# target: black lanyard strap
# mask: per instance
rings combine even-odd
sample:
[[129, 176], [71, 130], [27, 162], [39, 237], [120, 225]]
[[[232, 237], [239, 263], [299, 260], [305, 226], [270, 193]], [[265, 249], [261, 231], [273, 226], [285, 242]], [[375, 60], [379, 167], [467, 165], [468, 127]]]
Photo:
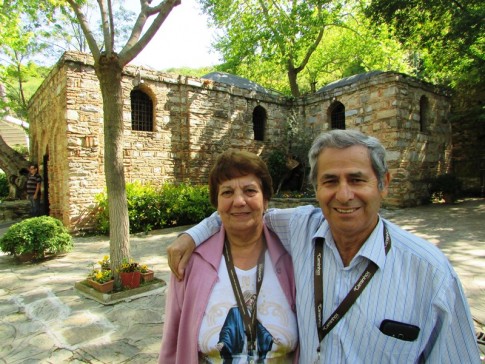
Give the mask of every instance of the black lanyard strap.
[[264, 246], [258, 259], [257, 269], [256, 290], [256, 294], [254, 295], [254, 299], [250, 308], [247, 307], [244, 298], [238, 279], [235, 269], [230, 248], [230, 245], [226, 238], [224, 245], [223, 252], [229, 276], [238, 307], [241, 313], [245, 327], [245, 331], [248, 343], [248, 355], [252, 356], [256, 346], [257, 318], [257, 301], [262, 284], [264, 273], [264, 266], [266, 246], [263, 234], [263, 242]]
[[[370, 261], [366, 268], [347, 295], [327, 320], [323, 324], [323, 258], [324, 238], [317, 238], [315, 243], [314, 262], [314, 278], [315, 300], [315, 310], [318, 334], [320, 343], [324, 338], [335, 326], [348, 311], [371, 280], [378, 268], [374, 262]], [[387, 255], [391, 247], [391, 239], [388, 230], [384, 224], [384, 242], [385, 254]], [[320, 344], [317, 349], [318, 354], [320, 350]]]

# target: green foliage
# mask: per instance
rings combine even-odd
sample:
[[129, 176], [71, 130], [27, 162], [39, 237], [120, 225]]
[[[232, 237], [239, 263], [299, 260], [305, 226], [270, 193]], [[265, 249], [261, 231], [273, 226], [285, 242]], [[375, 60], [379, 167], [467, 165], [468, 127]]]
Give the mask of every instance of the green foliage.
[[[210, 16], [214, 26], [224, 30], [215, 46], [223, 55], [227, 70], [232, 69], [234, 73], [244, 77], [248, 77], [259, 83], [260, 79], [238, 72], [239, 65], [243, 65], [245, 71], [258, 70], [257, 65], [262, 66], [265, 71], [276, 70], [275, 75], [279, 76], [283, 74], [287, 75], [292, 95], [299, 96], [299, 90], [296, 82], [298, 75], [305, 67], [322, 38], [325, 28], [331, 24], [338, 23], [342, 8], [339, 1], [332, 1], [330, 5], [325, 5], [319, 0], [296, 1], [282, 0], [269, 2], [259, 1], [250, 2], [238, 0], [227, 1], [213, 0], [202, 0], [203, 10]], [[270, 85], [261, 83], [270, 88], [275, 88]]]
[[414, 68], [409, 59], [409, 51], [396, 39], [391, 37], [388, 27], [384, 24], [377, 28], [372, 24], [370, 20], [365, 18], [361, 11], [359, 8], [352, 10], [353, 16], [343, 20], [343, 26], [328, 28], [322, 41], [308, 65], [306, 73], [302, 74], [302, 88], [308, 91], [312, 80], [317, 84], [316, 89], [336, 80], [353, 75], [377, 70], [402, 72], [409, 74], [414, 73]]
[[9, 193], [9, 187], [7, 177], [5, 173], [0, 173], [0, 199], [3, 198], [8, 197]]
[[[8, 110], [8, 114], [27, 121], [27, 107], [29, 100], [44, 80], [53, 65], [66, 50], [74, 50], [89, 53], [87, 42], [80, 25], [73, 11], [68, 7], [59, 6], [60, 2], [53, 0], [40, 2], [36, 0], [21, 1], [4, 3], [0, 17], [0, 24], [5, 24], [0, 35], [0, 82], [6, 87], [6, 95], [0, 99], [0, 110]], [[135, 20], [135, 14], [123, 7], [122, 3], [116, 2], [113, 6], [114, 17], [117, 21], [115, 44], [118, 50], [122, 48], [131, 33], [131, 26]], [[87, 19], [91, 20], [96, 13], [95, 3], [86, 2], [83, 6]], [[94, 27], [92, 34], [100, 45], [103, 45], [103, 33], [98, 20], [98, 27]], [[48, 63], [49, 67], [41, 66]]]
[[418, 1], [388, 0], [373, 0], [366, 12], [377, 25], [386, 23], [394, 30], [394, 34], [407, 46], [414, 51], [420, 67], [420, 77], [432, 82], [445, 84], [455, 87], [460, 85], [483, 85], [483, 76], [485, 69], [485, 21], [485, 7], [482, 0], [463, 0], [459, 2], [450, 2], [438, 0]]
[[102, 284], [112, 280], [113, 279], [111, 270], [103, 270], [93, 269], [88, 276], [88, 279], [90, 279], [98, 283]]
[[274, 191], [276, 192], [281, 181], [288, 171], [286, 164], [287, 160], [286, 152], [279, 150], [275, 150], [268, 156], [267, 163], [268, 169], [272, 178]]
[[[267, 2], [249, 2], [238, 0], [204, 0], [202, 3], [214, 26], [224, 31], [214, 45], [223, 55], [224, 63], [216, 68], [220, 71], [232, 73], [252, 80], [269, 89], [273, 89], [288, 95], [298, 96], [295, 89], [301, 94], [311, 92], [314, 84], [318, 88], [337, 79], [359, 73], [375, 70], [390, 70], [409, 73], [414, 69], [409, 59], [409, 51], [403, 48], [399, 41], [391, 38], [387, 26], [375, 27], [371, 21], [365, 17], [360, 1], [341, 2], [332, 0], [323, 2], [317, 1], [294, 2], [286, 0]], [[295, 77], [296, 87], [291, 84], [291, 77]]]
[[[156, 187], [148, 184], [144, 185], [138, 182], [134, 183], [127, 183], [126, 187], [127, 195], [129, 220], [130, 224], [130, 233], [145, 232], [157, 229], [173, 226], [177, 226], [196, 223], [211, 214], [214, 210], [210, 204], [209, 199], [208, 186], [193, 186], [185, 184], [176, 185], [168, 183], [160, 187]], [[96, 222], [96, 228], [97, 232], [105, 234], [109, 233], [109, 218], [107, 197], [105, 193], [96, 196], [97, 205]]]
[[140, 265], [139, 263], [130, 258], [131, 259], [124, 258], [119, 268], [118, 267], [118, 272], [123, 272], [128, 273], [133, 272], [137, 272], [141, 270]]
[[184, 67], [180, 68], [169, 68], [163, 71], [165, 72], [180, 75], [199, 77], [201, 77], [209, 73], [216, 71], [216, 67], [207, 67], [195, 68]]
[[13, 64], [3, 67], [3, 71], [0, 77], [0, 81], [5, 85], [6, 91], [6, 97], [0, 101], [0, 106], [4, 109], [9, 110], [10, 115], [12, 115], [23, 120], [27, 120], [27, 112], [28, 102], [32, 96], [44, 80], [49, 71], [49, 68], [36, 65], [32, 61], [25, 65], [20, 62], [19, 63]]
[[28, 147], [23, 145], [22, 145], [17, 144], [13, 146], [12, 149], [19, 153], [24, 159], [28, 160], [30, 155]]
[[17, 256], [23, 254], [34, 254], [34, 259], [41, 259], [47, 254], [57, 254], [67, 252], [71, 250], [73, 246], [71, 237], [67, 229], [60, 220], [47, 216], [41, 216], [27, 219], [15, 224], [11, 226], [0, 240], [0, 249], [9, 254]]

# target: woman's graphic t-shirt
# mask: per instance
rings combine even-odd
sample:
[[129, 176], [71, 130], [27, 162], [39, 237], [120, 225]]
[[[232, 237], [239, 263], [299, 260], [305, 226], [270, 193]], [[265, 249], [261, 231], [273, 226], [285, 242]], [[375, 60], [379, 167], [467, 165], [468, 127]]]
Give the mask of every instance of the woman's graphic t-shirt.
[[[222, 257], [218, 273], [219, 279], [212, 292], [203, 318], [199, 335], [199, 355], [201, 363], [248, 363], [247, 343], [242, 316], [237, 305], [228, 274], [224, 258]], [[256, 349], [253, 354], [253, 360], [268, 363], [290, 363], [293, 357], [290, 353], [294, 351], [297, 345], [298, 338], [296, 317], [289, 305], [274, 271], [268, 252], [266, 251], [264, 277], [257, 303], [257, 330]], [[246, 271], [235, 267], [241, 289], [246, 299], [256, 294], [256, 267]]]

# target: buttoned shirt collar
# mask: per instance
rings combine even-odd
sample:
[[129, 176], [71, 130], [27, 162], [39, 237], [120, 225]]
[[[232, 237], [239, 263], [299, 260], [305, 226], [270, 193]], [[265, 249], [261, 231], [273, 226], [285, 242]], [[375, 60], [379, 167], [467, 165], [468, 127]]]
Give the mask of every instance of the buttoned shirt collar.
[[[364, 244], [350, 263], [348, 269], [351, 269], [362, 261], [362, 259], [370, 260], [377, 264], [379, 269], [383, 269], [386, 257], [385, 251], [383, 234], [384, 224], [382, 219], [379, 215], [378, 223]], [[327, 221], [325, 219], [314, 235], [312, 240], [314, 244], [315, 238], [325, 238], [325, 243], [335, 256], [338, 262], [342, 262]]]

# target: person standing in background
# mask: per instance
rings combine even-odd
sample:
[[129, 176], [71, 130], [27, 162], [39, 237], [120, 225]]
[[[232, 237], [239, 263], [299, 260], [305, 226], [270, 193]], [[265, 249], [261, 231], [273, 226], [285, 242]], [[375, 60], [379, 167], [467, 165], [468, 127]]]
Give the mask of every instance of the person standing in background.
[[31, 164], [29, 168], [29, 176], [27, 180], [27, 194], [28, 198], [31, 203], [31, 216], [34, 217], [39, 216], [40, 212], [40, 204], [41, 188], [42, 178], [38, 172], [38, 164]]

